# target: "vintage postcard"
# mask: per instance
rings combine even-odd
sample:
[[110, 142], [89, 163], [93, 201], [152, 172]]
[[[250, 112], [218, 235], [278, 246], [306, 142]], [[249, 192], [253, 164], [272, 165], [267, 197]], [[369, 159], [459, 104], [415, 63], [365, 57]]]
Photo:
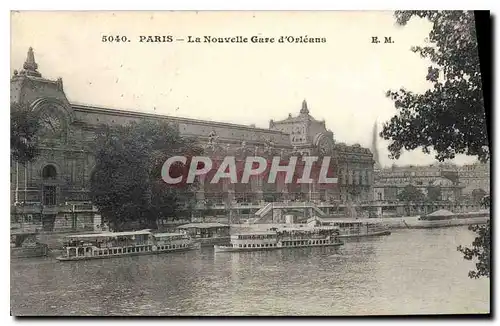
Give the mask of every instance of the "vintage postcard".
[[489, 29], [489, 13], [462, 11], [197, 11], [116, 11], [57, 12], [11, 11], [10, 110], [11, 114], [10, 235], [10, 307], [12, 316], [334, 316], [452, 314], [490, 314], [490, 145], [487, 120], [491, 102], [482, 94], [491, 86], [483, 74], [492, 68], [484, 57], [484, 31]]

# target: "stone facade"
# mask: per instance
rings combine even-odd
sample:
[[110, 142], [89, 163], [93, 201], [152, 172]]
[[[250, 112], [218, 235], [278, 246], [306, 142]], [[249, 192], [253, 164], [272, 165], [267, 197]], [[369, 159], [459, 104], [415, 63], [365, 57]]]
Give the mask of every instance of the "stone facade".
[[375, 182], [373, 186], [373, 200], [378, 201], [398, 201], [398, 195], [406, 186], [411, 184], [420, 190], [426, 195], [429, 187], [439, 187], [441, 190], [441, 198], [438, 200], [447, 201], [458, 201], [461, 197], [462, 191], [465, 185], [461, 183], [460, 177], [457, 171], [448, 166], [440, 165], [431, 165], [427, 166], [394, 166], [376, 171]]
[[465, 165], [454, 167], [458, 172], [460, 180], [465, 186], [463, 193], [468, 195], [472, 193], [475, 189], [481, 189], [490, 194], [490, 163], [476, 163], [474, 164]]
[[[325, 121], [317, 121], [310, 115], [305, 100], [298, 116], [270, 123], [269, 129], [226, 123], [199, 120], [90, 106], [70, 103], [64, 92], [62, 78], [54, 81], [43, 78], [35, 61], [34, 51], [30, 48], [22, 71], [15, 71], [11, 79], [11, 102], [26, 104], [40, 116], [43, 127], [40, 133], [41, 145], [41, 154], [35, 161], [24, 166], [11, 162], [11, 200], [15, 219], [42, 221], [50, 228], [60, 224], [60, 228], [73, 228], [77, 225], [92, 227], [92, 216], [96, 213], [89, 200], [90, 177], [94, 167], [94, 159], [89, 147], [95, 136], [95, 129], [99, 124], [120, 125], [142, 119], [161, 119], [175, 123], [182, 135], [194, 137], [213, 155], [236, 155], [240, 160], [249, 155], [276, 155], [284, 157], [299, 153], [316, 156], [327, 155], [333, 157], [331, 164], [334, 171], [338, 171], [339, 187], [323, 189], [318, 185], [311, 185], [297, 193], [302, 199], [328, 202], [352, 200], [369, 200], [373, 178], [373, 160], [371, 151], [358, 145], [335, 144], [333, 133], [325, 128]], [[260, 202], [274, 200], [293, 200], [289, 190], [280, 183], [266, 187], [258, 180], [252, 180], [248, 186], [224, 184], [219, 189], [203, 183], [196, 196], [201, 203], [209, 198], [215, 202]]]

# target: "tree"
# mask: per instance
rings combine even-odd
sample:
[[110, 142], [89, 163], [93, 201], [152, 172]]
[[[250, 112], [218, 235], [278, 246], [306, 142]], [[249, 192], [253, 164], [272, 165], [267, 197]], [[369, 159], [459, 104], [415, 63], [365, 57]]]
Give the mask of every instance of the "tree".
[[442, 200], [441, 199], [441, 187], [431, 185], [427, 187], [427, 197], [428, 201], [433, 202]]
[[471, 194], [472, 196], [473, 202], [477, 204], [480, 204], [483, 199], [486, 195], [488, 193], [482, 189], [474, 189]]
[[26, 105], [15, 103], [11, 103], [11, 119], [10, 123], [11, 129], [11, 148], [10, 150], [12, 159], [17, 162], [23, 165], [34, 160], [39, 154], [38, 137], [36, 135], [40, 128], [40, 123], [37, 115]]
[[430, 44], [426, 46], [414, 46], [412, 51], [431, 61], [426, 78], [433, 86], [423, 94], [417, 94], [402, 88], [398, 91], [388, 91], [386, 95], [393, 100], [398, 113], [385, 123], [379, 136], [391, 141], [388, 147], [392, 158], [398, 159], [403, 149], [412, 150], [422, 146], [423, 152], [429, 154], [431, 149], [436, 150], [436, 158], [440, 161], [454, 158], [456, 154], [464, 154], [478, 157], [484, 163], [490, 157], [484, 106], [474, 18], [473, 12], [453, 11], [396, 11], [395, 16], [398, 24], [404, 25], [414, 16], [428, 19], [432, 24], [432, 29], [429, 35]]
[[[471, 278], [490, 277], [491, 244], [490, 229], [490, 220], [485, 225], [471, 225], [468, 229], [477, 234], [475, 239], [472, 244], [472, 248], [465, 247], [461, 246], [457, 247], [457, 250], [464, 254], [464, 259], [469, 260], [476, 260], [476, 270], [469, 271], [468, 276]], [[480, 203], [483, 208], [490, 208], [490, 196], [486, 195], [481, 199]]]
[[491, 243], [490, 232], [490, 221], [488, 221], [487, 224], [481, 225], [473, 225], [469, 226], [469, 229], [477, 234], [477, 236], [472, 244], [472, 248], [460, 246], [456, 249], [464, 254], [464, 259], [469, 260], [475, 259], [477, 261], [475, 265], [476, 266], [476, 270], [469, 271], [468, 276], [471, 278], [490, 277], [490, 264], [491, 256], [490, 247]]
[[480, 204], [480, 206], [485, 209], [490, 207], [490, 195], [486, 195], [481, 199]]
[[157, 228], [157, 219], [172, 217], [183, 207], [182, 203], [194, 196], [193, 191], [197, 184], [183, 184], [183, 187], [175, 187], [164, 182], [161, 176], [163, 164], [168, 157], [178, 155], [190, 156], [199, 154], [201, 150], [193, 140], [181, 137], [177, 129], [168, 123], [157, 121], [143, 121], [115, 127], [103, 126], [98, 130], [94, 148], [96, 164], [91, 180], [91, 196], [94, 202], [99, 209], [104, 219], [110, 223], [114, 230], [132, 229], [138, 227]]
[[208, 199], [209, 200], [205, 200], [203, 214], [203, 222], [205, 222], [206, 217], [215, 215], [215, 204], [212, 200]]
[[398, 194], [398, 198], [400, 201], [409, 202], [417, 202], [422, 201], [426, 197], [425, 196], [422, 191], [419, 190], [419, 189], [412, 185], [408, 185]]
[[406, 210], [408, 214], [411, 214], [411, 208], [410, 203], [413, 202], [419, 202], [423, 201], [425, 197], [424, 193], [414, 186], [410, 184], [405, 187], [397, 196], [399, 200], [406, 203]]

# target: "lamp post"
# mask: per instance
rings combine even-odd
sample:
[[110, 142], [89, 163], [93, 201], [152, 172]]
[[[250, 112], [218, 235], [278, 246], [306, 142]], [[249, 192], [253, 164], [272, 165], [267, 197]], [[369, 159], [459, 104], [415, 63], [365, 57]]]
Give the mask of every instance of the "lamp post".
[[72, 213], [72, 229], [75, 230], [76, 230], [77, 223], [76, 222], [76, 212], [74, 203], [71, 207]]

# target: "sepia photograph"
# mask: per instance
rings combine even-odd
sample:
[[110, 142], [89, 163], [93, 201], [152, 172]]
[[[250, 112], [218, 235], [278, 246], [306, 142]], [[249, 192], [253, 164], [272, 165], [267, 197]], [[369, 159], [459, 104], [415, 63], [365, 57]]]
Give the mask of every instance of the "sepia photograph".
[[403, 10], [395, 11], [10, 11], [10, 310], [12, 316], [214, 316], [450, 316], [491, 314], [490, 266], [491, 112], [490, 12], [452, 10]]

